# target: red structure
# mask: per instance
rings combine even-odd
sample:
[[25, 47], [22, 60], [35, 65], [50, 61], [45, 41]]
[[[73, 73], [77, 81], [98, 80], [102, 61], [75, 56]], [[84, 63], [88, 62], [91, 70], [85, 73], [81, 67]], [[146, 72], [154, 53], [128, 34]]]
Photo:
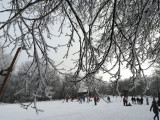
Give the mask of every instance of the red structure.
[[17, 50], [15, 55], [11, 63], [11, 64], [7, 69], [3, 70], [0, 71], [0, 75], [5, 76], [5, 77], [1, 86], [0, 87], [0, 95], [1, 95], [7, 81], [9, 76], [12, 71], [12, 69], [16, 60], [17, 57], [21, 49], [21, 48], [20, 46]]

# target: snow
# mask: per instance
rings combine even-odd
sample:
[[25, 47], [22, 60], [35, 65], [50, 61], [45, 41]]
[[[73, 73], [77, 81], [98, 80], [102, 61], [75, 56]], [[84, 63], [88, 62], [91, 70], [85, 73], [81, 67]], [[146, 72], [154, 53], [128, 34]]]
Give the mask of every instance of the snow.
[[23, 109], [19, 104], [8, 104], [0, 103], [0, 120], [152, 120], [154, 115], [154, 113], [150, 111], [150, 107], [152, 99], [153, 98], [149, 98], [150, 105], [146, 105], [145, 100], [144, 98], [144, 103], [145, 104], [141, 105], [123, 106], [122, 99], [119, 97], [111, 97], [111, 99], [112, 103], [107, 103], [105, 102], [101, 99], [97, 106], [94, 105], [93, 98], [90, 103], [86, 103], [80, 104], [76, 100], [72, 102], [70, 101], [67, 103], [62, 100], [60, 101], [52, 101], [38, 102], [37, 105], [40, 109], [44, 110], [44, 112], [39, 112], [37, 116], [36, 111], [32, 108], [28, 108], [28, 110]]
[[86, 87], [80, 87], [78, 91], [78, 93], [84, 93], [88, 91], [88, 88]]

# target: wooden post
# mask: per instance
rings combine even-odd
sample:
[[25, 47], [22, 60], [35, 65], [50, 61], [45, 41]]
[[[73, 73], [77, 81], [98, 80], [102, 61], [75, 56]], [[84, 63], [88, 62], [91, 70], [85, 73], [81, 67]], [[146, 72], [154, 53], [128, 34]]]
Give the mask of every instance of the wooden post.
[[[16, 60], [17, 57], [20, 51], [21, 47], [20, 46], [17, 50], [17, 51], [11, 63], [11, 64], [7, 70], [4, 71], [8, 71], [6, 72], [8, 73], [4, 74], [5, 77], [2, 84], [0, 88], [0, 97], [1, 95], [7, 81], [9, 76], [12, 71], [12, 69]], [[2, 73], [2, 75], [3, 75], [3, 74]]]

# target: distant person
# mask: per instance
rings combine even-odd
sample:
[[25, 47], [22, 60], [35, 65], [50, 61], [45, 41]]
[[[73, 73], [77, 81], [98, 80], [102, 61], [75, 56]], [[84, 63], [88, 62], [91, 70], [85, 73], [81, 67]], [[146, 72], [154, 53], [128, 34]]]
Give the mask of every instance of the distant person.
[[126, 105], [126, 101], [124, 96], [123, 101], [123, 105], [125, 106]]
[[140, 100], [137, 96], [137, 104], [140, 104]]
[[95, 96], [94, 99], [95, 105], [97, 105], [97, 98]]
[[128, 97], [126, 97], [125, 100], [125, 104], [128, 105]]
[[132, 104], [134, 104], [134, 99], [132, 95], [131, 102], [132, 100]]
[[133, 95], [131, 99], [133, 105], [134, 103], [135, 105], [135, 97]]
[[140, 102], [141, 106], [143, 103], [143, 97], [141, 97]]
[[73, 103], [74, 98], [72, 95], [71, 100]]
[[79, 104], [82, 104], [82, 99], [80, 97]]
[[108, 102], [111, 102], [110, 99], [109, 95], [107, 98]]
[[146, 104], [149, 105], [149, 100], [147, 96], [146, 99]]
[[132, 103], [132, 104], [136, 104], [136, 101], [134, 96], [133, 95], [131, 99]]
[[130, 103], [130, 101], [128, 105], [128, 106], [132, 106]]
[[88, 96], [87, 98], [87, 103], [91, 102], [90, 101], [90, 98]]
[[82, 98], [83, 102], [85, 102], [85, 97], [83, 95]]
[[80, 97], [77, 97], [77, 102], [81, 101], [80, 100]]
[[83, 100], [83, 96], [79, 97], [79, 104], [82, 104]]
[[81, 105], [83, 101], [84, 103], [84, 96], [82, 96], [81, 95], [80, 100]]
[[82, 104], [82, 98], [80, 98], [79, 101], [80, 104]]
[[99, 102], [99, 97], [97, 97], [97, 102]]
[[137, 99], [138, 98], [134, 97], [135, 101], [135, 105], [137, 103]]
[[130, 103], [130, 101], [127, 105], [126, 103], [126, 106], [132, 106]]
[[153, 107], [153, 111], [155, 115], [154, 118], [153, 116], [154, 120], [155, 120], [156, 116], [157, 118], [157, 120], [159, 120], [159, 109], [155, 100], [155, 98], [153, 98], [153, 100], [152, 104], [150, 108], [150, 112], [151, 111]]
[[67, 95], [66, 97], [66, 102], [68, 102], [68, 98], [69, 99]]

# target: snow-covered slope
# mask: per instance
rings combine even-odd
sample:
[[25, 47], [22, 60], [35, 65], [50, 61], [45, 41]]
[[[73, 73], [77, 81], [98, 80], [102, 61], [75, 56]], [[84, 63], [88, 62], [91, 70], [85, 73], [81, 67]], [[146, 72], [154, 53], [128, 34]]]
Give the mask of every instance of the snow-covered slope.
[[[70, 100], [68, 103], [61, 101], [54, 101], [38, 102], [37, 104], [38, 108], [44, 110], [44, 112], [39, 112], [38, 116], [33, 108], [28, 108], [28, 110], [21, 108], [19, 104], [0, 104], [0, 120], [152, 120], [154, 115], [154, 113], [149, 111], [150, 107], [150, 105], [146, 105], [145, 100], [143, 105], [141, 105], [123, 106], [122, 99], [119, 97], [111, 97], [111, 99], [112, 103], [107, 103], [105, 102], [101, 99], [97, 106], [95, 106], [93, 100], [89, 103], [87, 103], [79, 104], [76, 100], [72, 102]], [[149, 99], [150, 103], [151, 103], [152, 99], [151, 98]]]

